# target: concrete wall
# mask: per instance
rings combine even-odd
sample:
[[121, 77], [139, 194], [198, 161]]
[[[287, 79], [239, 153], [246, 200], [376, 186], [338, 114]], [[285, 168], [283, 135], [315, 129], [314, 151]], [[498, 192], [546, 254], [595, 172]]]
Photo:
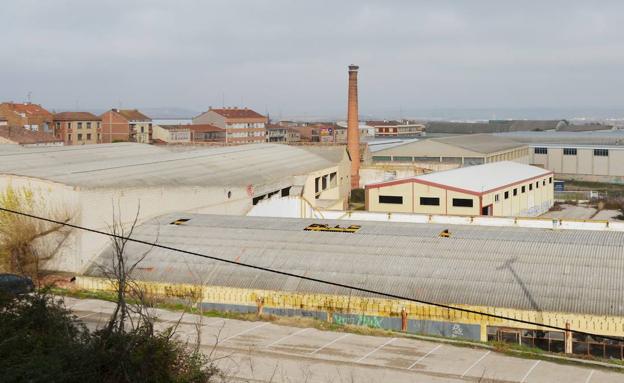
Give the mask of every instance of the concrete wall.
[[[548, 330], [540, 327], [521, 323], [406, 301], [378, 298], [367, 298], [355, 296], [300, 293], [294, 292], [260, 290], [219, 286], [203, 286], [196, 284], [175, 284], [151, 282], [146, 282], [142, 285], [150, 294], [176, 299], [186, 299], [196, 303], [202, 303], [208, 308], [232, 311], [258, 312], [258, 304], [262, 302], [262, 311], [279, 315], [296, 315], [301, 312], [320, 319], [324, 317], [339, 324], [353, 324], [397, 330], [397, 321], [401, 321], [401, 312], [405, 310], [409, 321], [407, 331], [410, 332], [487, 341], [487, 326], [493, 326], [526, 329]], [[555, 312], [541, 312], [498, 307], [491, 307], [460, 305], [452, 305], [456, 307], [564, 328], [569, 324], [573, 330], [595, 333], [606, 336], [624, 336], [624, 317], [614, 317]], [[76, 282], [78, 287], [90, 290], [111, 290], [110, 282], [103, 279], [79, 276]]]
[[[572, 178], [582, 180], [601, 182], [613, 182], [620, 183], [624, 182], [624, 148], [618, 148], [595, 146], [578, 146], [570, 145], [565, 148], [577, 148], [577, 155], [564, 155], [562, 145], [553, 146], [534, 144], [530, 149], [530, 163], [541, 166], [554, 172], [558, 178]], [[598, 156], [594, 155], [594, 149], [608, 149], [608, 156]], [[535, 153], [535, 147], [543, 148], [547, 148], [547, 154], [539, 154]]]

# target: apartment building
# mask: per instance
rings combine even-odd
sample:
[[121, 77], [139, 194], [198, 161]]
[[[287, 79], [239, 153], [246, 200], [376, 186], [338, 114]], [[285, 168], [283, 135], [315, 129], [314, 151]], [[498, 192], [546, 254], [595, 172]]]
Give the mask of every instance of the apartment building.
[[209, 124], [225, 130], [225, 142], [234, 144], [257, 143], [266, 141], [266, 125], [268, 122], [268, 118], [248, 108], [242, 108], [233, 107], [216, 109], [211, 108], [207, 111], [193, 118], [193, 124]]
[[127, 141], [127, 142], [150, 143], [153, 138], [153, 133], [152, 120], [148, 117], [136, 109], [112, 109], [101, 115], [102, 137], [102, 142], [107, 143]]
[[153, 125], [153, 141], [156, 143], [161, 141], [165, 143], [191, 143], [191, 131], [189, 127], [191, 125]]
[[425, 128], [425, 124], [414, 123], [407, 121], [368, 121], [367, 125], [373, 127], [375, 131], [374, 135], [377, 137], [416, 137], [422, 135]]
[[220, 128], [213, 125], [207, 124], [191, 124], [186, 126], [188, 126], [191, 132], [191, 140], [194, 142], [210, 142], [214, 143], [225, 142], [225, 129]]
[[40, 131], [50, 133], [53, 131], [53, 114], [40, 105], [31, 103], [21, 103], [5, 102], [0, 104], [0, 116], [6, 120], [6, 126], [23, 127], [32, 131]]
[[65, 145], [74, 145], [97, 144], [102, 142], [101, 129], [101, 118], [89, 112], [61, 112], [53, 115], [54, 136], [63, 141]]

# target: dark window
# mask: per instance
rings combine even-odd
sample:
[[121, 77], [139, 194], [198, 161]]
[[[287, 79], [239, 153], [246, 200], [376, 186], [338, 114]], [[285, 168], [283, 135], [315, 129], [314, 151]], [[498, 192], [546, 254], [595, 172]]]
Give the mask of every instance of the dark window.
[[82, 122], [78, 122], [77, 124], [77, 128], [80, 129], [82, 128]]
[[505, 191], [504, 194], [504, 198], [507, 199], [509, 198], [509, 191]]
[[533, 188], [533, 184], [531, 184], [533, 183], [529, 184], [529, 190], [530, 192]]
[[86, 124], [86, 128], [90, 129], [91, 127], [91, 122], [87, 122]]
[[454, 207], [473, 207], [473, 199], [453, 198], [453, 199], [452, 203]]
[[608, 156], [609, 152], [608, 149], [594, 149], [594, 156]]
[[536, 188], [539, 188], [539, 181], [535, 183]]
[[439, 206], [440, 204], [440, 199], [436, 197], [420, 197], [420, 205], [435, 206]]
[[495, 197], [495, 202], [498, 202], [499, 200], [499, 194], [496, 194]]
[[563, 155], [577, 155], [577, 149], [575, 148], [564, 148], [563, 151]]
[[543, 186], [547, 185], [546, 184], [546, 180], [544, 179], [542, 183]]
[[379, 203], [394, 204], [402, 204], [403, 202], [403, 197], [401, 196], [388, 196], [380, 195], [379, 198]]
[[283, 188], [281, 191], [281, 196], [283, 197], [288, 196], [290, 195], [290, 191], [291, 187], [286, 187], [288, 188]]
[[517, 187], [516, 189], [515, 187], [513, 190], [513, 196], [516, 196], [518, 191]]
[[521, 192], [524, 193], [525, 193], [526, 189], [526, 186], [522, 186], [521, 188]]
[[89, 140], [91, 140], [91, 133], [87, 133], [86, 135], [86, 139]]
[[77, 136], [78, 141], [79, 140], [82, 140], [82, 135], [80, 132]]
[[549, 177], [549, 183], [552, 183], [552, 177]]
[[535, 147], [534, 149], [534, 153], [537, 154], [548, 154], [548, 149], [544, 147]]
[[374, 161], [391, 161], [391, 156], [373, 156], [372, 159]]

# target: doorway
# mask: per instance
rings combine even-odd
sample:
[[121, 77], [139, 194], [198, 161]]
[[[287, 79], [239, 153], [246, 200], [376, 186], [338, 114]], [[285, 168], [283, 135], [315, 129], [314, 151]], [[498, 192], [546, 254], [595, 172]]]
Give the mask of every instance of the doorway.
[[484, 206], [482, 208], [481, 215], [486, 216], [492, 216], [493, 214], [493, 206], [491, 203], [490, 205]]

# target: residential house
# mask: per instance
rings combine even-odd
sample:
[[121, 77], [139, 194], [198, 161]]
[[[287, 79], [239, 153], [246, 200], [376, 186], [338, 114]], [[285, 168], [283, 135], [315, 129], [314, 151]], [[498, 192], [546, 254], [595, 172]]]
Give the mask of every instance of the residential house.
[[4, 125], [0, 127], [0, 145], [5, 144], [19, 145], [27, 147], [42, 146], [63, 146], [63, 140], [57, 138], [52, 134], [39, 131], [33, 131], [22, 127], [8, 126]]
[[148, 117], [136, 109], [112, 109], [101, 115], [102, 135], [102, 142], [107, 143], [125, 141], [143, 143], [150, 143], [153, 138], [152, 120]]
[[193, 119], [193, 124], [209, 124], [225, 130], [225, 142], [241, 144], [265, 142], [266, 138], [266, 125], [268, 122], [268, 118], [248, 108], [241, 108], [234, 107], [228, 108], [215, 109], [211, 108]]
[[6, 102], [0, 104], [0, 116], [6, 120], [8, 126], [21, 127], [34, 131], [40, 131], [50, 133], [53, 131], [53, 114], [46, 110], [41, 105], [29, 103], [20, 103]]
[[225, 142], [226, 130], [216, 126], [209, 124], [192, 124], [188, 126], [191, 131], [191, 140], [194, 142]]
[[153, 141], [156, 142], [161, 141], [167, 143], [191, 143], [191, 131], [189, 127], [191, 125], [153, 125]]
[[297, 129], [293, 128], [287, 128], [286, 137], [286, 142], [300, 142], [301, 140], [301, 135], [299, 131]]
[[266, 124], [266, 142], [287, 142], [288, 127], [272, 124]]
[[101, 131], [101, 118], [89, 112], [62, 112], [53, 115], [54, 136], [64, 141], [65, 145], [74, 145], [97, 144], [102, 142]]

